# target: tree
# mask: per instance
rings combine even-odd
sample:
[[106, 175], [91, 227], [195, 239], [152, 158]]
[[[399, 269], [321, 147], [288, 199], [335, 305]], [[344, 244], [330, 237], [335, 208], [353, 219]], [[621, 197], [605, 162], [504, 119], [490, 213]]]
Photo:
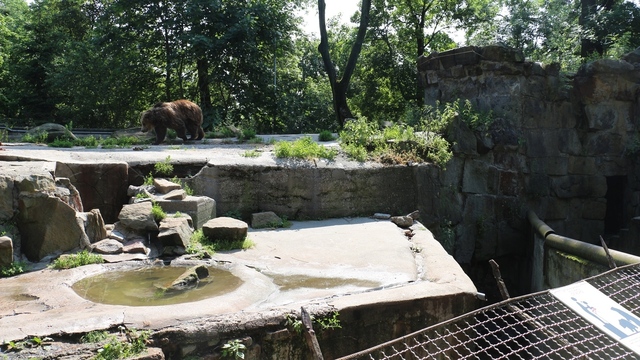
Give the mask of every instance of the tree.
[[367, 30], [371, 5], [371, 0], [361, 0], [360, 22], [357, 34], [355, 39], [344, 71], [340, 79], [337, 78], [337, 72], [330, 55], [328, 38], [325, 17], [325, 9], [326, 5], [324, 0], [318, 0], [319, 19], [320, 29], [320, 44], [318, 48], [323, 60], [324, 65], [331, 87], [333, 98], [334, 108], [338, 122], [342, 128], [346, 119], [354, 117], [347, 102], [347, 91], [359, 57]]

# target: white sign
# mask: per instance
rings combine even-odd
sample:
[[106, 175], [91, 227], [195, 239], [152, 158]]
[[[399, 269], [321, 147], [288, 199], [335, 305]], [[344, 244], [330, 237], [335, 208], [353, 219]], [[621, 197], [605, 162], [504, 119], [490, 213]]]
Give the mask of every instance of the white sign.
[[583, 281], [570, 285], [555, 289], [550, 290], [551, 294], [586, 320], [634, 352], [640, 355], [640, 319], [622, 306], [588, 283]]

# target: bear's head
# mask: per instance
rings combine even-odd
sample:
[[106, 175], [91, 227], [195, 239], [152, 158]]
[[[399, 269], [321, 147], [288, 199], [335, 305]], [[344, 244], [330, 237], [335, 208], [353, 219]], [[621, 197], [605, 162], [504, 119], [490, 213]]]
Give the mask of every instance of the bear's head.
[[141, 131], [143, 132], [147, 132], [153, 129], [154, 129], [155, 125], [153, 122], [152, 118], [151, 111], [146, 111], [142, 113], [141, 118]]

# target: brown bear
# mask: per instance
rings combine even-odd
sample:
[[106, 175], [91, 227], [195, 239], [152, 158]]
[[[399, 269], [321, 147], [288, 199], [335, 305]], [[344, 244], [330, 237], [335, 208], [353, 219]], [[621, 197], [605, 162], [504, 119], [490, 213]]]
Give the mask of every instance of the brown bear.
[[[164, 141], [168, 128], [174, 129], [179, 137], [185, 141], [190, 140], [201, 140], [204, 136], [204, 131], [202, 127], [203, 119], [202, 109], [196, 104], [187, 100], [178, 100], [171, 102], [161, 102], [156, 104], [150, 109], [142, 113], [141, 118], [142, 132], [146, 132], [155, 128], [156, 136], [156, 140], [154, 144], [157, 145]], [[191, 138], [187, 139], [186, 131], [190, 132]]]

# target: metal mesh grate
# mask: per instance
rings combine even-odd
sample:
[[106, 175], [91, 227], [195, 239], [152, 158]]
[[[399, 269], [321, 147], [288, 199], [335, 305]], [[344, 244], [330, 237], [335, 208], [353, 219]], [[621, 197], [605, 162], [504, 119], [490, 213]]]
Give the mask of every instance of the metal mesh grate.
[[[633, 359], [640, 359], [637, 355], [588, 322], [558, 300], [548, 292], [543, 292], [509, 300], [462, 316], [346, 357], [341, 359], [403, 360], [416, 359]], [[589, 283], [636, 315], [640, 315], [640, 265], [633, 265], [623, 268], [619, 268], [588, 280]]]

